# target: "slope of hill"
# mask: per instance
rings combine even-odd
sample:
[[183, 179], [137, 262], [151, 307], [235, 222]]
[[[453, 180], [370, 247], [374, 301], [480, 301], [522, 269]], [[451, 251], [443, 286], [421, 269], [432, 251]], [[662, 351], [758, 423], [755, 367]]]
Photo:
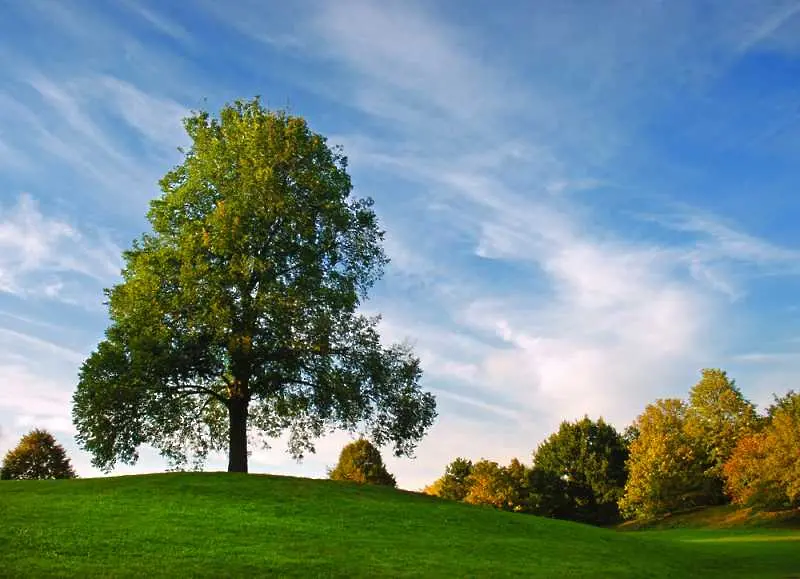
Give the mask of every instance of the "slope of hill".
[[775, 577], [800, 576], [800, 533], [787, 531], [699, 532], [676, 531], [628, 533], [476, 507], [390, 489], [297, 478], [218, 473], [174, 474], [97, 479], [0, 483], [0, 576], [7, 577], [181, 577], [266, 576], [299, 577], [512, 577]]
[[619, 530], [653, 530], [686, 529], [789, 529], [800, 530], [800, 509], [770, 512], [749, 508], [738, 508], [732, 505], [707, 507], [660, 517], [645, 521], [629, 521], [618, 526]]

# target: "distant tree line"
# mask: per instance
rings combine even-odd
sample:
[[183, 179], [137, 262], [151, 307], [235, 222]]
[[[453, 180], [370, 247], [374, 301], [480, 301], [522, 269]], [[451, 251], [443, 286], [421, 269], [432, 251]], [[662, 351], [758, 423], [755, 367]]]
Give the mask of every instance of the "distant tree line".
[[[460, 456], [447, 465], [443, 475], [422, 491], [444, 499], [514, 511], [601, 525], [614, 523], [623, 518], [644, 519], [696, 507], [730, 503], [767, 509], [800, 508], [800, 394], [792, 390], [778, 398], [760, 415], [724, 370], [704, 369], [698, 383], [689, 392], [688, 401], [676, 398], [655, 400], [621, 433], [601, 418], [566, 421], [534, 450], [530, 467], [514, 457], [507, 466], [485, 458], [475, 462]], [[16, 448], [6, 454], [0, 473], [2, 479], [74, 478], [75, 474], [64, 450], [47, 431], [35, 430], [24, 436]], [[363, 437], [343, 447], [337, 464], [328, 471], [330, 479], [396, 487], [395, 477], [387, 471], [378, 448]]]
[[800, 507], [800, 394], [791, 391], [779, 398], [761, 416], [724, 370], [704, 369], [699, 382], [690, 391], [688, 400], [662, 398], [650, 404], [622, 434], [602, 419], [592, 420], [587, 416], [574, 422], [566, 421], [534, 451], [530, 467], [515, 458], [506, 466], [485, 459], [475, 462], [461, 456], [451, 462], [441, 477], [424, 489], [425, 493], [446, 499], [493, 506], [500, 509], [597, 524], [611, 524], [623, 518], [647, 518], [695, 507], [730, 503], [772, 509]]

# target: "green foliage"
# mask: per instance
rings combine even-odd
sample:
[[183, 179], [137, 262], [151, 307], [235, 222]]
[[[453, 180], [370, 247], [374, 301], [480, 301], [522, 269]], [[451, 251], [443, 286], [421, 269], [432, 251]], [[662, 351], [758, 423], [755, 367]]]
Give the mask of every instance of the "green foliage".
[[[728, 377], [726, 372], [718, 369], [704, 369], [699, 382], [691, 389], [688, 404], [678, 400], [661, 400], [647, 408], [634, 425], [638, 432], [630, 444], [629, 478], [620, 507], [627, 516], [642, 518], [695, 506], [720, 504], [727, 500], [724, 491], [724, 466], [731, 457], [738, 442], [759, 428], [761, 423], [753, 405], [745, 399], [733, 380]], [[755, 447], [752, 440], [747, 443], [752, 451]]]
[[445, 474], [423, 490], [424, 493], [455, 501], [462, 501], [472, 504], [490, 505], [500, 509], [520, 512], [528, 510], [529, 484], [529, 470], [515, 457], [506, 468], [494, 461], [482, 460], [473, 464], [470, 460], [458, 457], [446, 467]]
[[238, 476], [225, 473], [177, 473], [61, 481], [11, 481], [0, 484], [0, 576], [18, 578], [171, 577], [392, 578], [533, 577], [538, 578], [644, 578], [763, 579], [798, 575], [798, 531], [726, 530], [624, 532], [532, 516], [522, 516], [460, 504], [378, 486], [338, 484], [325, 480], [270, 476]]
[[73, 402], [73, 417], [81, 444], [93, 455], [93, 465], [109, 471], [116, 462], [134, 463], [140, 444], [151, 444], [178, 466], [193, 457], [199, 465], [210, 451], [228, 450], [230, 471], [247, 471], [248, 434], [254, 433], [273, 438], [288, 430], [290, 454], [299, 457], [314, 450], [313, 440], [332, 428], [367, 431], [376, 444], [392, 443], [396, 455], [409, 455], [436, 418], [434, 397], [420, 389], [421, 364], [407, 345], [382, 346], [377, 330], [378, 319], [359, 315], [359, 307], [387, 262], [382, 247], [383, 236], [369, 198], [352, 198], [346, 157], [309, 128], [302, 118], [265, 110], [257, 99], [224, 106], [217, 119], [201, 111], [184, 120], [192, 144], [181, 163], [161, 180], [162, 195], [151, 202], [148, 218], [153, 230], [141, 236], [124, 255], [123, 281], [107, 291], [111, 324], [103, 341], [83, 364]]
[[496, 461], [482, 460], [474, 464], [466, 481], [468, 490], [463, 502], [471, 504], [490, 505], [496, 508], [507, 510], [513, 510], [514, 506], [519, 503], [520, 499], [507, 469], [501, 466]]
[[585, 417], [577, 422], [561, 422], [559, 430], [538, 447], [534, 454], [531, 481], [532, 507], [534, 512], [542, 515], [601, 524], [612, 522], [619, 518], [617, 503], [622, 495], [627, 476], [626, 463], [628, 452], [625, 440], [615, 429], [600, 418], [596, 422]]
[[774, 403], [767, 408], [767, 418], [771, 419], [778, 411], [782, 410], [794, 416], [800, 417], [800, 393], [796, 392], [793, 390], [789, 390], [784, 396], [778, 397], [777, 395], [773, 395]]
[[523, 464], [517, 458], [513, 458], [510, 463], [505, 469], [508, 480], [512, 489], [512, 493], [508, 502], [508, 508], [516, 512], [530, 512], [530, 497], [531, 491], [530, 484], [531, 470]]
[[424, 492], [449, 500], [460, 501], [464, 500], [469, 490], [468, 477], [472, 473], [473, 465], [471, 461], [462, 457], [458, 457], [447, 466], [444, 475], [430, 486], [426, 488]]
[[636, 419], [635, 426], [639, 433], [630, 446], [630, 456], [627, 464], [629, 473], [623, 496], [619, 502], [620, 512], [627, 517], [645, 518], [697, 505], [697, 498], [705, 499], [707, 479], [704, 475], [705, 466], [698, 455], [694, 439], [686, 433], [687, 405], [679, 399], [660, 399], [646, 407], [644, 412]]
[[0, 471], [0, 479], [5, 480], [65, 479], [77, 478], [64, 449], [48, 431], [36, 429], [23, 436], [17, 446], [6, 454]]
[[383, 463], [381, 455], [378, 449], [368, 441], [363, 438], [346, 445], [342, 450], [337, 465], [329, 471], [329, 478], [333, 480], [349, 481], [366, 484], [384, 485], [393, 487], [397, 485], [394, 476], [387, 471]]
[[722, 469], [740, 438], [750, 433], [757, 425], [757, 417], [754, 405], [746, 400], [733, 380], [728, 377], [726, 372], [718, 369], [703, 369], [701, 379], [690, 391], [689, 405], [685, 427], [688, 435], [694, 439], [699, 459], [704, 462], [705, 475], [709, 478], [708, 485], [710, 492], [706, 502], [710, 504], [717, 504], [724, 501], [722, 486]]

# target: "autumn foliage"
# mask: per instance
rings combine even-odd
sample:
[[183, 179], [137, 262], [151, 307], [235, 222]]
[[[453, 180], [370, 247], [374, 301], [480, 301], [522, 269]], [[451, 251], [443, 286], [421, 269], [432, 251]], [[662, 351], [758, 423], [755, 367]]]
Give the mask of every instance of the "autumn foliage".
[[36, 429], [22, 437], [18, 445], [6, 454], [0, 472], [0, 479], [7, 480], [63, 479], [76, 478], [75, 473], [63, 447], [57, 443], [53, 435], [44, 430]]
[[695, 501], [703, 483], [703, 467], [692, 440], [686, 432], [687, 405], [679, 399], [661, 399], [648, 406], [635, 422], [639, 435], [630, 446], [629, 473], [624, 495], [619, 502], [621, 512], [627, 517], [644, 517], [696, 505]]
[[650, 404], [622, 434], [601, 419], [593, 421], [586, 417], [574, 422], [565, 422], [535, 450], [530, 468], [515, 459], [507, 466], [485, 459], [475, 463], [460, 457], [448, 465], [443, 476], [424, 489], [425, 493], [452, 500], [551, 517], [609, 525], [620, 517], [646, 519], [697, 507], [728, 503], [778, 509], [800, 507], [800, 394], [791, 391], [779, 399], [761, 415], [724, 370], [705, 369], [685, 400], [677, 398], [659, 399]]
[[774, 508], [782, 508], [800, 505], [800, 394], [790, 393], [786, 398], [787, 404], [777, 407], [761, 431], [754, 432], [738, 441], [730, 459], [724, 464], [725, 487], [733, 502], [738, 504]]

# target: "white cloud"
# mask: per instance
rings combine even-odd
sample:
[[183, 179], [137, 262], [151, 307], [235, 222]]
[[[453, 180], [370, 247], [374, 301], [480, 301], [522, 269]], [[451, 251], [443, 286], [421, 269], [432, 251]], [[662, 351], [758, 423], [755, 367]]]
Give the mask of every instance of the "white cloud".
[[[25, 362], [16, 362], [5, 357], [0, 362], [0, 382], [4, 385], [0, 389], [0, 414], [13, 416], [8, 428], [13, 428], [18, 433], [38, 427], [45, 428], [63, 436], [73, 436], [74, 430], [71, 419], [71, 399], [72, 389], [68, 377], [58, 378], [40, 370], [41, 360], [37, 360], [37, 356], [47, 355], [48, 349], [33, 349], [38, 354], [28, 356]], [[69, 367], [65, 363], [55, 364], [49, 363], [63, 369]]]
[[77, 283], [84, 288], [87, 281], [94, 285], [106, 283], [119, 274], [121, 266], [119, 247], [102, 235], [88, 236], [63, 219], [42, 214], [37, 203], [30, 195], [21, 194], [14, 205], [0, 205], [0, 290], [20, 296], [34, 296], [69, 300], [75, 297], [64, 291], [65, 284]]
[[141, 134], [151, 143], [163, 150], [175, 151], [178, 147], [187, 144], [188, 138], [183, 128], [182, 121], [189, 113], [187, 108], [170, 99], [159, 97], [149, 94], [126, 82], [110, 76], [105, 75], [95, 78], [90, 78], [82, 83], [86, 92], [97, 93], [95, 98], [112, 103], [113, 110], [126, 121], [130, 127]]
[[[762, 43], [770, 44], [776, 40], [784, 42], [785, 38], [777, 34], [783, 28], [793, 20], [797, 21], [797, 16], [800, 11], [800, 3], [795, 1], [775, 3], [765, 15], [755, 21], [754, 30], [746, 32], [739, 44], [739, 51], [745, 52]], [[797, 26], [786, 31], [790, 34], [797, 31]]]
[[29, 348], [31, 347], [41, 352], [45, 352], [51, 356], [55, 356], [65, 361], [75, 364], [80, 363], [83, 359], [83, 354], [49, 341], [30, 335], [9, 329], [0, 327], [0, 344], [5, 345], [4, 356], [22, 347]]
[[[189, 111], [178, 102], [159, 93], [147, 91], [133, 83], [105, 74], [81, 72], [70, 75], [61, 71], [45, 74], [39, 67], [29, 64], [25, 57], [8, 64], [9, 77], [19, 82], [0, 92], [0, 118], [15, 140], [4, 144], [19, 160], [36, 158], [38, 162], [60, 163], [63, 174], [57, 186], [60, 190], [75, 187], [75, 183], [90, 184], [89, 190], [105, 204], [111, 196], [116, 198], [114, 209], [135, 206], [138, 214], [142, 213], [143, 201], [154, 194], [158, 178], [180, 157], [177, 148], [188, 141], [181, 122]], [[31, 163], [17, 167], [31, 170]]]
[[[660, 115], [660, 107], [678, 95], [703, 93], [743, 51], [783, 45], [797, 19], [795, 3], [738, 1], [710, 8], [702, 19], [692, 4], [624, 2], [611, 8], [542, 3], [523, 26], [506, 26], [502, 43], [492, 42], [439, 17], [434, 6], [422, 3], [389, 4], [361, 1], [299, 6], [252, 2], [212, 8], [271, 51], [281, 50], [294, 65], [280, 70], [297, 86], [340, 108], [353, 133], [330, 138], [345, 145], [353, 170], [366, 178], [378, 176], [377, 210], [387, 207], [390, 299], [376, 302], [386, 314], [382, 329], [387, 340], [412, 338], [426, 370], [426, 386], [439, 395], [441, 417], [413, 462], [386, 459], [405, 488], [418, 488], [434, 479], [454, 456], [528, 459], [531, 449], [563, 419], [602, 414], [622, 427], [653, 397], [685, 394], [700, 368], [727, 359], [753, 367], [766, 362], [782, 364], [770, 374], [746, 373], [745, 393], [758, 397], [792, 375], [793, 366], [781, 353], [740, 348], [741, 328], [724, 322], [737, 316], [752, 275], [797, 273], [799, 251], [743, 232], [739, 226], [689, 208], [680, 215], [655, 216], [671, 233], [668, 239], [637, 237], [614, 221], [617, 205], [586, 192], [614, 182], [614, 163], [625, 164], [641, 142], [637, 130]], [[163, 74], [170, 87], [94, 72], [16, 75], [27, 78], [43, 106], [38, 111], [23, 92], [0, 94], [0, 115], [9, 126], [31, 128], [36, 143], [2, 142], [23, 157], [49, 152], [114, 191], [151, 178], [150, 166], [182, 141], [183, 105], [168, 96], [185, 80], [170, 65]], [[117, 274], [119, 249], [68, 220], [42, 214], [31, 198], [24, 196], [0, 213], [0, 287], [15, 293], [67, 298], [73, 274], [100, 281]], [[66, 381], [52, 381], [19, 349], [0, 369], [30, 390], [46, 411], [38, 414], [13, 401], [26, 392], [5, 390], [0, 401], [23, 422], [42, 421], [66, 429], [63, 392], [72, 388]], [[254, 452], [254, 467], [323, 476], [348, 436], [334, 435], [320, 442], [318, 454], [295, 466], [278, 441], [269, 453]], [[119, 31], [125, 55], [136, 54], [151, 72], [163, 62], [127, 35], [89, 15], [98, 32], [85, 44], [98, 54]], [[141, 5], [127, 5], [163, 33], [184, 42], [192, 31]], [[74, 37], [85, 34], [84, 20], [60, 5], [48, 18], [62, 17]], [[74, 362], [68, 353], [27, 337], [18, 344]], [[264, 60], [255, 48], [237, 56], [236, 67]], [[147, 144], [145, 154], [137, 154], [125, 145], [132, 136]], [[480, 24], [490, 27], [516, 17], [510, 10]], [[307, 74], [309, 61], [331, 73]], [[752, 353], [725, 358], [730, 350]], [[599, 206], [612, 217], [594, 213]]]
[[192, 40], [191, 34], [181, 25], [173, 20], [154, 10], [149, 9], [140, 1], [123, 0], [122, 4], [129, 10], [150, 24], [153, 28], [166, 35], [184, 43], [191, 44]]
[[[420, 344], [434, 375], [481, 385], [485, 393], [511, 399], [521, 411], [542, 412], [552, 426], [560, 419], [601, 413], [623, 425], [652, 397], [687, 391], [698, 369], [725, 349], [727, 337], [708, 339], [735, 290], [733, 283], [715, 263], [726, 258], [748, 263], [773, 259], [784, 265], [795, 253], [728, 228], [702, 226], [715, 243], [698, 246], [690, 236], [700, 225], [685, 230], [684, 243], [676, 245], [630, 239], [594, 221], [579, 197], [552, 195], [570, 183], [593, 188], [603, 180], [586, 177], [581, 158], [564, 156], [579, 129], [591, 140], [595, 134], [563, 116], [569, 108], [532, 98], [528, 112], [517, 110], [519, 87], [512, 87], [508, 101], [499, 75], [463, 49], [459, 36], [421, 11], [359, 3], [321, 13], [313, 22], [327, 53], [353, 73], [352, 94], [379, 96], [382, 105], [369, 113], [427, 129], [413, 133], [424, 152], [395, 153], [404, 146], [393, 143], [390, 149], [373, 146], [362, 155], [359, 147], [351, 159], [417, 182], [446, 202], [440, 206], [474, 243], [475, 254], [501, 266], [513, 265], [518, 275], [512, 288], [474, 277], [467, 268], [456, 272], [463, 287], [458, 299], [441, 299], [438, 303], [456, 327], [469, 332], [484, 331], [505, 342], [503, 347], [486, 346], [469, 356]], [[508, 154], [489, 164], [476, 163], [486, 145], [513, 141], [504, 111], [519, 113], [521, 123], [535, 129]], [[411, 239], [391, 242], [399, 248], [400, 266], [448, 269], [448, 254], [440, 250], [414, 255]], [[478, 133], [476, 140], [456, 141], [439, 135], [441, 124], [458, 125], [453, 134]], [[548, 144], [551, 126], [540, 109], [563, 122], [565, 131]], [[614, 117], [601, 107], [599, 128]], [[429, 103], [438, 108], [436, 115], [415, 103]], [[419, 215], [422, 206], [409, 203], [407, 212]], [[367, 142], [362, 134], [349, 139], [358, 145]]]

